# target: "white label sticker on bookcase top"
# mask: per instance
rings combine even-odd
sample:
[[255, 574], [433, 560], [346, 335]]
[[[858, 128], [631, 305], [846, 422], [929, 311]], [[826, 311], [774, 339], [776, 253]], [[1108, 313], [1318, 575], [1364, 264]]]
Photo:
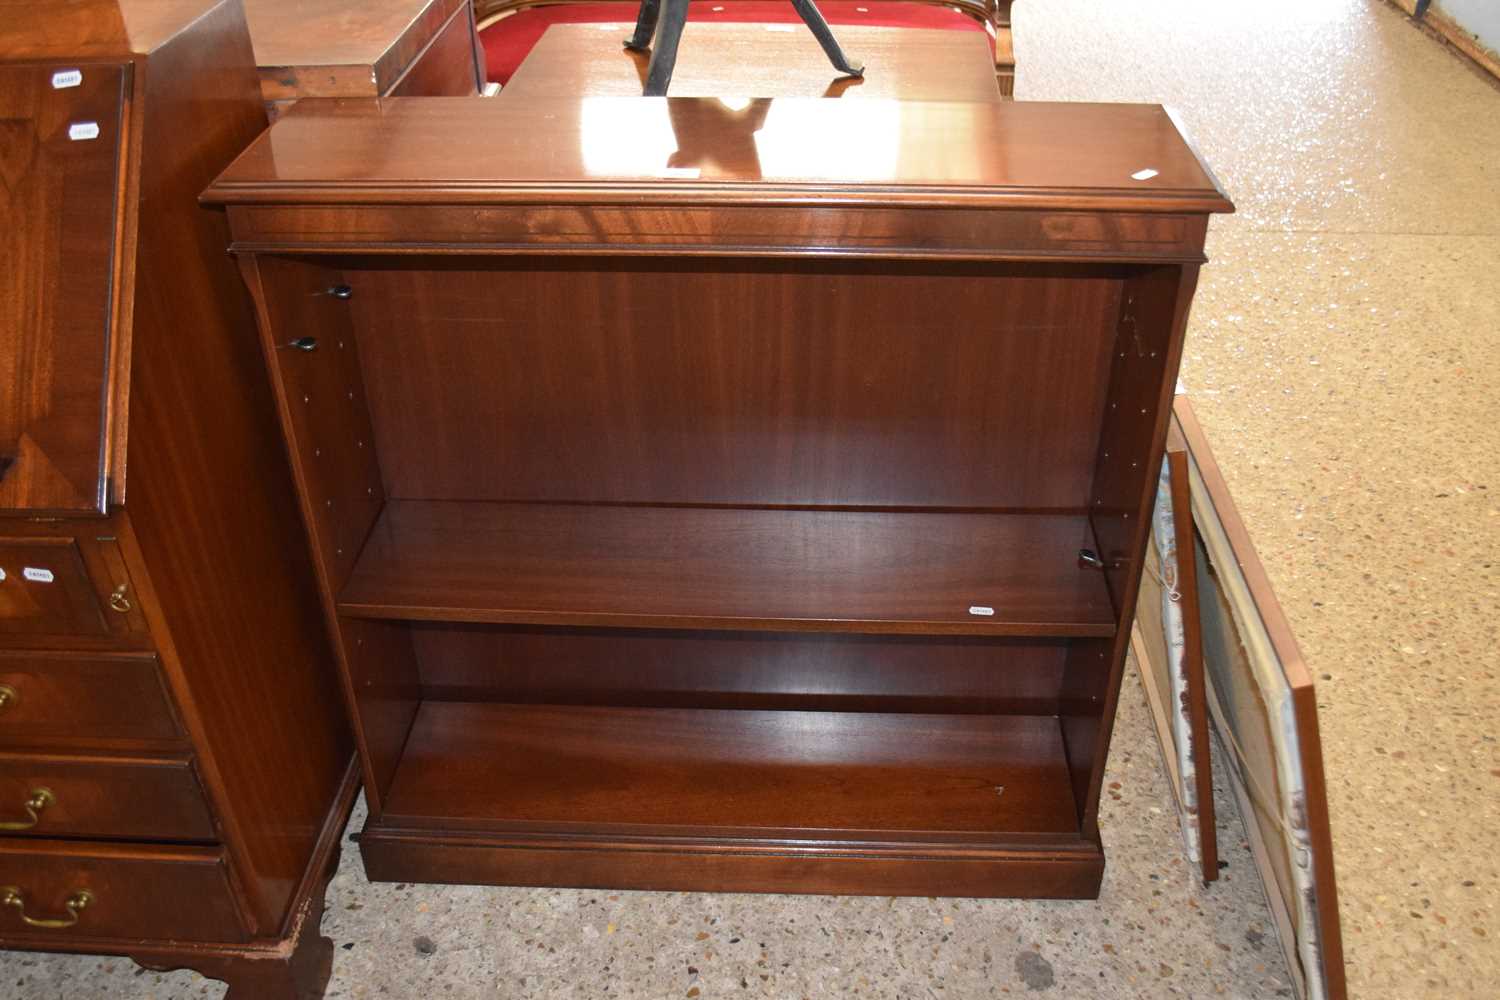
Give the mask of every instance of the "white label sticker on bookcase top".
[[55, 71], [51, 78], [51, 86], [55, 89], [66, 89], [80, 86], [83, 81], [83, 76], [80, 70], [76, 69]]
[[53, 583], [55, 578], [52, 571], [44, 568], [25, 567], [23, 570], [23, 576], [26, 580], [37, 583]]
[[968, 608], [969, 614], [977, 616], [993, 616], [995, 612], [994, 608], [990, 606], [975, 605]]
[[69, 127], [68, 134], [71, 141], [86, 141], [98, 138], [101, 129], [96, 121], [73, 122]]

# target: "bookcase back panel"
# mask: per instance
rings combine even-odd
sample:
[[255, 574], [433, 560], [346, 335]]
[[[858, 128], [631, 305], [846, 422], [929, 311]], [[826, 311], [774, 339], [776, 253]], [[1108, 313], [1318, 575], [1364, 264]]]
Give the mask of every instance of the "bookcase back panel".
[[1042, 265], [832, 261], [500, 258], [481, 262], [419, 257], [345, 262], [356, 334], [387, 494], [398, 499], [1085, 509], [1088, 504], [1123, 278], [1121, 268]]
[[411, 627], [425, 697], [437, 699], [653, 707], [1056, 715], [1067, 641], [988, 639], [956, 636], [935, 638], [734, 632], [526, 627], [415, 623]]

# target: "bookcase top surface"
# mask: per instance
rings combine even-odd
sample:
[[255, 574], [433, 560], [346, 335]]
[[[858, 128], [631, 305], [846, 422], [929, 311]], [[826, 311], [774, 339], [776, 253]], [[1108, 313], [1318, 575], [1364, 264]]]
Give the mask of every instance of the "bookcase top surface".
[[1234, 208], [1166, 109], [1156, 105], [1057, 103], [956, 103], [883, 100], [589, 97], [508, 101], [500, 98], [414, 98], [302, 101], [240, 156], [204, 194], [205, 202], [220, 204], [728, 204], [891, 204], [1183, 213], [1229, 212]]

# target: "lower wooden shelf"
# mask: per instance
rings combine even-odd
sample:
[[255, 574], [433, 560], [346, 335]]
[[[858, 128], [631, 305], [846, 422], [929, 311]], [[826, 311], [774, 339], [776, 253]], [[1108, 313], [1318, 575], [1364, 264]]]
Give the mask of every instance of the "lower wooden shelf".
[[1096, 896], [1104, 859], [1097, 843], [1082, 840], [1058, 720], [1049, 716], [937, 715], [498, 704], [427, 701], [422, 704], [385, 800], [384, 812], [361, 837], [366, 867], [373, 879], [670, 889], [1081, 897]]

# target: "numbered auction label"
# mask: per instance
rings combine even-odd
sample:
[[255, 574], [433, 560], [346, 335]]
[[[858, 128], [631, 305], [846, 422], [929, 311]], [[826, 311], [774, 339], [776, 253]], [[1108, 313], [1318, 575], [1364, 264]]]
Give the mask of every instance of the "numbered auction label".
[[55, 578], [53, 572], [47, 569], [39, 568], [27, 567], [23, 569], [23, 577], [29, 581], [39, 583], [53, 583]]
[[66, 89], [80, 86], [83, 80], [83, 76], [80, 70], [74, 69], [56, 71], [51, 78], [51, 84], [54, 89]]
[[71, 141], [84, 141], [96, 139], [100, 133], [100, 128], [97, 122], [87, 121], [70, 124], [68, 134]]

